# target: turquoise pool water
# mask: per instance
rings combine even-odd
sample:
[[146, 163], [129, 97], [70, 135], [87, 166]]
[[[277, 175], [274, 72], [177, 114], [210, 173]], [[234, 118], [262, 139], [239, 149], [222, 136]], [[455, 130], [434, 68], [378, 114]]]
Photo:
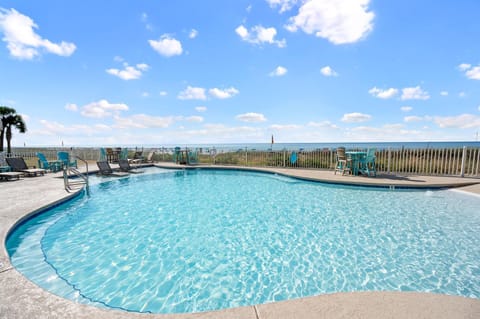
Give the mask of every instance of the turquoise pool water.
[[81, 196], [34, 217], [16, 228], [7, 240], [7, 248], [14, 266], [35, 283], [56, 294], [79, 302], [137, 312], [171, 313], [196, 312], [263, 303], [333, 292], [394, 290], [432, 292], [480, 298], [480, 198], [455, 191], [419, 191], [339, 186], [303, 181], [271, 174], [223, 170], [170, 171], [152, 168], [147, 173], [95, 184], [91, 188], [91, 197]]

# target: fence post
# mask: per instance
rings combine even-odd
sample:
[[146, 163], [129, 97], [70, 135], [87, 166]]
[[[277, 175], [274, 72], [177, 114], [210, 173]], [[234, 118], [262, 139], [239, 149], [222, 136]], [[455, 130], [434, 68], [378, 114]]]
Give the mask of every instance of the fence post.
[[283, 153], [283, 166], [285, 169], [286, 165], [286, 151], [284, 148]]
[[245, 149], [245, 166], [248, 166], [248, 150], [246, 146]]
[[461, 165], [461, 175], [462, 179], [464, 177], [465, 169], [466, 152], [466, 146], [463, 146], [462, 156]]
[[387, 174], [390, 174], [390, 170], [391, 156], [391, 149], [389, 146], [388, 150], [387, 159]]

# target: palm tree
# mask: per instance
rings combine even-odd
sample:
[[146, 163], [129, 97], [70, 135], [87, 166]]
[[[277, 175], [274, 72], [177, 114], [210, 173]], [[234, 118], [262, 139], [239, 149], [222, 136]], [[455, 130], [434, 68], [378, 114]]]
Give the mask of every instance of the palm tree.
[[9, 154], [11, 150], [12, 126], [18, 129], [22, 133], [26, 133], [26, 127], [25, 123], [23, 119], [20, 115], [16, 114], [16, 110], [12, 108], [5, 106], [0, 106], [0, 152], [4, 151], [4, 138], [6, 134], [8, 149]]
[[26, 125], [21, 115], [15, 114], [17, 115], [11, 115], [6, 118], [6, 131], [7, 149], [7, 153], [11, 154], [11, 147], [12, 131], [12, 127], [16, 128], [20, 133], [25, 133], [27, 129], [26, 130]]

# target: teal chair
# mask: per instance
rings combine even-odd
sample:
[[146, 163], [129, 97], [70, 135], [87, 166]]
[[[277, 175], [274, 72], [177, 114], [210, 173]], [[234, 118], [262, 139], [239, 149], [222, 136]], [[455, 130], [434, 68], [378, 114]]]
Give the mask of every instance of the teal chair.
[[78, 160], [72, 160], [70, 159], [70, 155], [68, 152], [64, 151], [60, 151], [57, 153], [57, 157], [59, 161], [61, 161], [63, 166], [66, 167], [73, 167], [78, 168], [77, 161]]
[[122, 148], [122, 149], [119, 155], [119, 159], [122, 160], [128, 160], [128, 149], [126, 148]]
[[56, 172], [62, 169], [62, 162], [60, 161], [54, 160], [56, 161], [48, 161], [46, 157], [43, 153], [37, 152], [36, 154], [38, 158], [38, 167], [42, 169], [49, 170], [53, 172]]
[[100, 162], [107, 161], [107, 156], [106, 149], [104, 148], [100, 148], [99, 160]]
[[10, 172], [11, 170], [10, 166], [7, 163], [5, 159], [6, 157], [6, 152], [0, 152], [0, 172]]
[[193, 151], [188, 151], [188, 158], [187, 163], [190, 164], [197, 164], [198, 162], [198, 154], [197, 150]]
[[376, 158], [375, 154], [376, 150], [376, 148], [369, 148], [367, 151], [366, 155], [360, 159], [360, 170], [362, 174], [362, 175], [371, 176], [371, 174], [373, 174], [372, 176], [376, 176], [376, 164], [375, 162]]

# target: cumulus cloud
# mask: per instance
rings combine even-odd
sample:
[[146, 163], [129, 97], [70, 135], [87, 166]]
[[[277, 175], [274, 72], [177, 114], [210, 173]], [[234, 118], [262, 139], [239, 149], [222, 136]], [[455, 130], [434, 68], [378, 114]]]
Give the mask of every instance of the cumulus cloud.
[[440, 94], [442, 96], [448, 96], [449, 92], [448, 94], [448, 91], [441, 91]]
[[341, 120], [342, 122], [349, 123], [356, 123], [369, 121], [371, 119], [371, 115], [355, 112], [354, 113], [350, 113], [344, 114]]
[[277, 34], [277, 30], [273, 27], [266, 28], [260, 25], [255, 26], [250, 29], [250, 32], [245, 26], [241, 25], [234, 30], [240, 37], [244, 41], [254, 44], [260, 45], [265, 43], [270, 44], [276, 45], [281, 48], [286, 47], [286, 40], [284, 39], [280, 40], [276, 40], [275, 38]]
[[394, 88], [390, 88], [385, 90], [377, 88], [378, 87], [373, 87], [368, 91], [372, 96], [383, 99], [388, 99], [393, 97], [398, 93], [398, 89]]
[[142, 76], [143, 72], [149, 69], [149, 65], [142, 63], [135, 66], [129, 66], [127, 62], [123, 64], [124, 69], [123, 70], [112, 68], [106, 70], [106, 72], [110, 74], [118, 77], [123, 80], [129, 80], [138, 79]]
[[282, 76], [286, 74], [288, 70], [284, 67], [282, 66], [278, 66], [275, 70], [270, 73], [269, 76], [276, 77]]
[[457, 116], [443, 117], [438, 116], [433, 118], [434, 123], [435, 123], [441, 128], [458, 128], [463, 129], [476, 128], [480, 127], [480, 116], [475, 115], [471, 114], [462, 114]]
[[200, 123], [204, 121], [204, 118], [201, 116], [188, 116], [190, 117], [185, 117], [185, 121], [189, 122]]
[[205, 89], [206, 88], [186, 86], [188, 87], [183, 91], [181, 91], [178, 95], [178, 99], [183, 100], [206, 100], [206, 96]]
[[224, 90], [216, 88], [213, 88], [209, 90], [209, 94], [214, 97], [220, 99], [225, 99], [230, 98], [239, 93], [239, 92], [236, 88], [232, 87], [225, 89]]
[[25, 59], [30, 60], [41, 54], [40, 50], [61, 56], [71, 56], [76, 49], [75, 44], [68, 42], [61, 41], [60, 43], [54, 43], [47, 39], [43, 38], [34, 31], [39, 27], [31, 18], [20, 13], [14, 9], [7, 10], [7, 9], [0, 8], [0, 31], [2, 31], [5, 36], [1, 39], [6, 43], [11, 56], [20, 59]]
[[267, 121], [267, 120], [264, 115], [260, 113], [256, 113], [250, 112], [251, 113], [246, 113], [237, 115], [236, 118], [237, 120], [245, 122], [250, 122], [254, 123], [259, 122], [263, 122]]
[[161, 36], [159, 40], [150, 40], [148, 41], [151, 47], [161, 55], [167, 57], [171, 57], [177, 55], [181, 55], [183, 51], [182, 47], [181, 42], [173, 38], [166, 34], [165, 34]]
[[[286, 27], [289, 31], [294, 32], [300, 29], [308, 34], [313, 34], [318, 37], [324, 38], [335, 44], [355, 43], [365, 37], [373, 28], [374, 13], [370, 11], [368, 7], [370, 0], [345, 0], [341, 1], [335, 0], [305, 0], [300, 7], [297, 15], [290, 18], [289, 23]], [[283, 1], [278, 1], [287, 3], [286, 8], [293, 2]]]
[[324, 66], [326, 67], [321, 68], [320, 72], [325, 76], [329, 77], [334, 76], [338, 76], [338, 73], [335, 71], [329, 66]]
[[207, 107], [203, 106], [199, 106], [195, 107], [195, 110], [198, 112], [203, 112], [207, 111]]
[[159, 95], [161, 96], [165, 96], [169, 94], [165, 91], [160, 91]]
[[299, 0], [266, 0], [269, 5], [273, 8], [279, 7], [279, 12], [282, 13], [287, 11], [291, 9], [298, 1]]
[[129, 109], [126, 104], [118, 103], [111, 103], [106, 100], [107, 99], [103, 99], [96, 102], [90, 103], [82, 107], [81, 114], [86, 117], [99, 118], [103, 118], [112, 116], [116, 114], [120, 111], [125, 111]]
[[414, 87], [406, 88], [402, 89], [402, 94], [401, 99], [404, 100], [409, 100], [413, 99], [418, 100], [427, 100], [430, 98], [429, 94], [418, 86]]
[[402, 109], [400, 110], [404, 112], [408, 112], [414, 109], [410, 106], [403, 106], [399, 109]]
[[480, 80], [480, 65], [476, 66], [472, 66], [472, 65], [467, 63], [463, 63], [459, 65], [458, 68], [460, 71], [465, 72], [465, 76], [470, 79], [479, 80]]

